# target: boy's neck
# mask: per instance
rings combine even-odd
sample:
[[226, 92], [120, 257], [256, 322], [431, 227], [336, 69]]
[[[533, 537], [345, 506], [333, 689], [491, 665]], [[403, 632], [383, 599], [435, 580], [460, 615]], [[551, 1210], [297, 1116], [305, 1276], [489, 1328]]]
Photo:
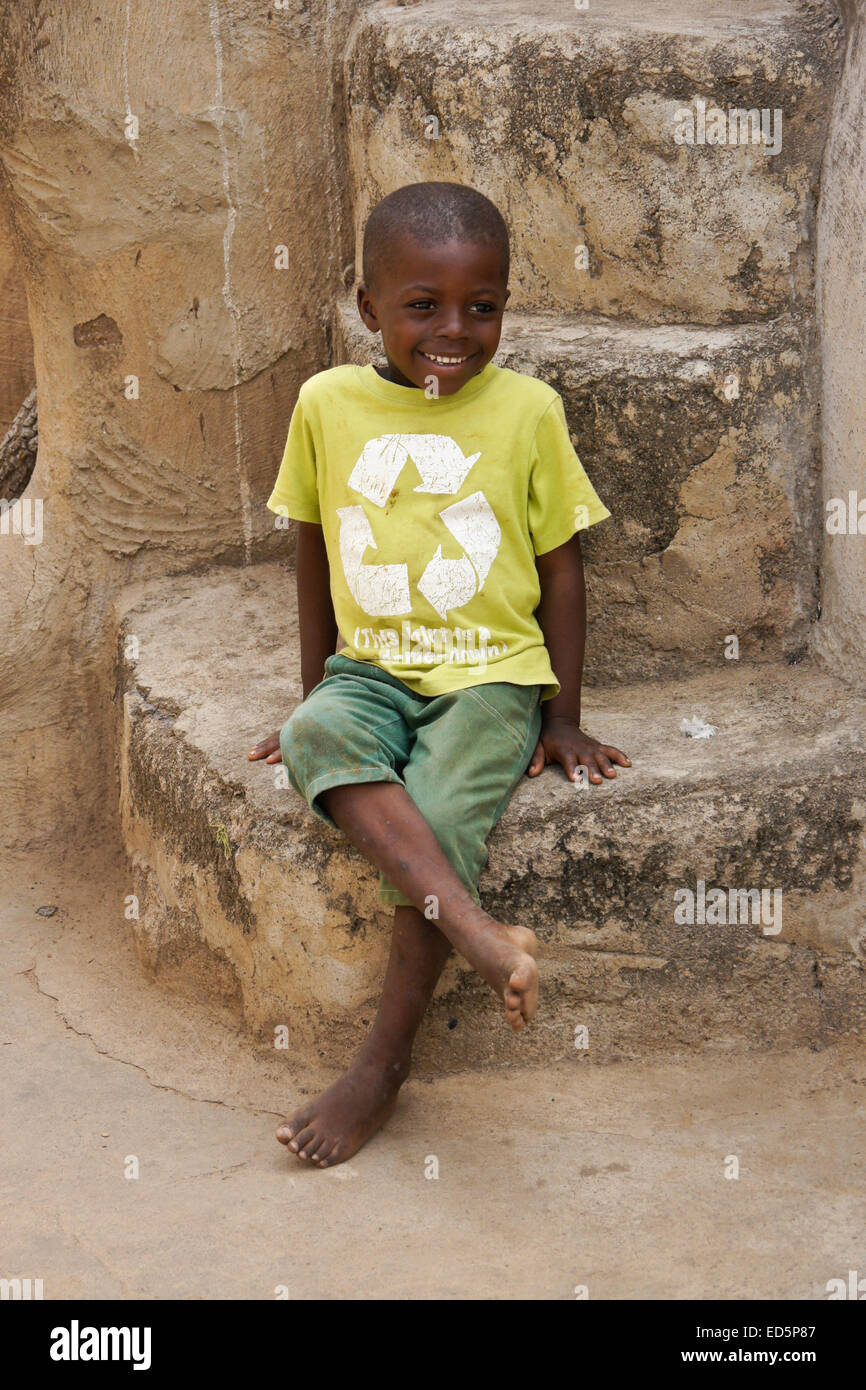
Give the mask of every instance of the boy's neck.
[[[374, 364], [374, 369], [381, 378], [394, 384], [404, 385], [408, 387], [414, 387], [414, 383], [409, 382], [398, 373], [400, 380], [396, 380], [393, 370], [389, 364], [384, 368]], [[422, 389], [417, 387], [414, 389]]]
[[382, 379], [391, 383], [408, 389], [423, 390], [423, 388], [418, 386], [413, 382], [409, 380], [396, 368], [388, 360], [384, 368], [374, 364], [375, 370]]

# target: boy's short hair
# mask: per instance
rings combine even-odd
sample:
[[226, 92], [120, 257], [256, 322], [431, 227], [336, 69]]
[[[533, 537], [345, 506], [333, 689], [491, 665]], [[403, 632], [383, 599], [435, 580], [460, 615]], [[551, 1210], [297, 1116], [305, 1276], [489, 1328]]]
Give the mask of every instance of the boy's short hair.
[[407, 234], [423, 246], [453, 240], [493, 243], [499, 251], [504, 281], [507, 285], [510, 263], [510, 246], [507, 226], [497, 207], [482, 193], [466, 185], [444, 181], [428, 181], [406, 185], [390, 193], [373, 208], [366, 222], [363, 239], [363, 280], [371, 289], [394, 241]]

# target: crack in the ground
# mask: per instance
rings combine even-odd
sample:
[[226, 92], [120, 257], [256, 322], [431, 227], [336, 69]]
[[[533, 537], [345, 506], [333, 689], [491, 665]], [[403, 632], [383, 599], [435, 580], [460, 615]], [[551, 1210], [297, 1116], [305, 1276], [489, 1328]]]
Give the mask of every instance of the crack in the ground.
[[250, 1166], [250, 1160], [245, 1161], [225, 1168], [219, 1168], [201, 1173], [196, 1173], [180, 1181], [196, 1181], [215, 1176], [219, 1176], [224, 1179], [228, 1175], [244, 1169]]
[[98, 1046], [94, 1038], [89, 1032], [74, 1027], [65, 1016], [58, 998], [42, 988], [34, 965], [25, 970], [16, 973], [29, 979], [39, 994], [53, 1002], [56, 1006], [55, 1013], [67, 1029], [77, 1036], [87, 1040], [98, 1055], [140, 1072], [152, 1088], [169, 1092], [193, 1102], [218, 1106], [247, 1114], [283, 1119], [283, 1112], [273, 1112], [248, 1106], [232, 1104], [219, 1099], [193, 1095], [179, 1088], [155, 1081], [144, 1067], [125, 1058], [119, 1057]]

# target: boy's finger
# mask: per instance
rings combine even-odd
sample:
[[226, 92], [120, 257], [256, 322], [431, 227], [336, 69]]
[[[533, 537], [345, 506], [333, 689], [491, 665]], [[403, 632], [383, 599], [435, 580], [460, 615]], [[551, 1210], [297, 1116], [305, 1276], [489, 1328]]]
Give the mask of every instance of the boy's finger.
[[603, 781], [602, 773], [598, 769], [598, 764], [595, 759], [590, 756], [587, 758], [581, 758], [581, 766], [585, 767], [589, 781]]
[[261, 740], [249, 750], [248, 757], [253, 758], [258, 758], [272, 753], [280, 747], [280, 736], [277, 732]]
[[575, 753], [569, 751], [563, 754], [560, 762], [566, 770], [566, 777], [571, 781], [584, 781], [584, 776], [582, 776], [581, 761]]
[[609, 758], [623, 766], [631, 766], [631, 759], [615, 746], [601, 745], [599, 750]]
[[278, 749], [269, 755], [265, 761], [269, 764], [273, 764], [278, 762], [282, 762], [282, 752]]
[[537, 744], [527, 768], [527, 775], [535, 776], [540, 772], [545, 764], [545, 753], [543, 745], [540, 741]]
[[603, 751], [599, 749], [596, 754], [596, 759], [598, 768], [605, 777], [610, 778], [616, 777], [616, 772], [610, 761]]

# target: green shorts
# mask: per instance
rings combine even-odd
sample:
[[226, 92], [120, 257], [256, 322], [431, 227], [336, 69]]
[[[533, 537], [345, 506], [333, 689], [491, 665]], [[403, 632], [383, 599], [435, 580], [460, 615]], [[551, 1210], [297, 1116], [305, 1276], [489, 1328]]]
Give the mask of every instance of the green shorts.
[[[527, 768], [539, 736], [541, 687], [494, 681], [435, 696], [420, 696], [381, 667], [335, 653], [326, 659], [324, 678], [295, 710], [280, 732], [281, 753], [291, 784], [320, 819], [337, 828], [317, 798], [322, 791], [337, 785], [378, 781], [401, 782], [423, 814], [452, 867], [478, 904], [478, 880], [488, 858], [486, 841]], [[410, 901], [380, 872], [379, 902], [410, 905]]]

